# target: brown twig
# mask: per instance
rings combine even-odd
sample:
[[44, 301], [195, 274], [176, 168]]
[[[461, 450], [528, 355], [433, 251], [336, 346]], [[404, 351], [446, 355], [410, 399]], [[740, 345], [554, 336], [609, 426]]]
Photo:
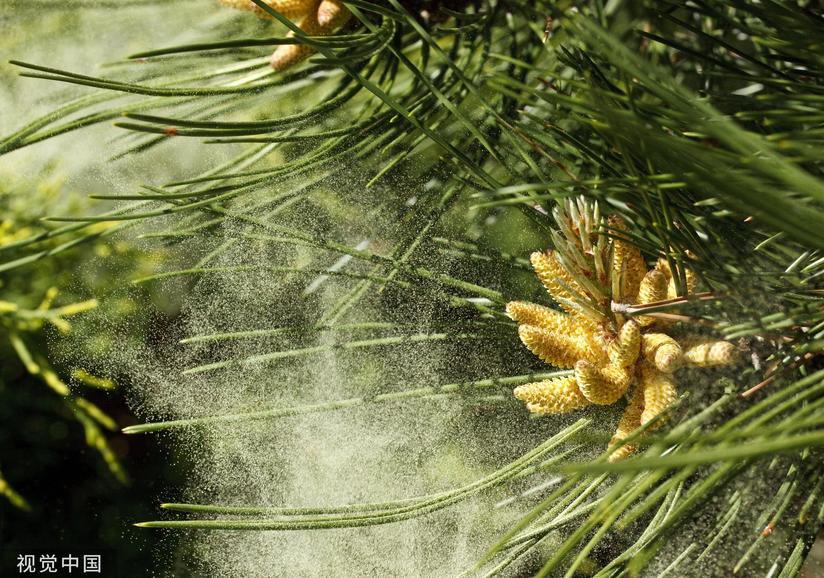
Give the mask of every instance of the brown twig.
[[662, 300], [644, 304], [636, 304], [612, 303], [611, 307], [614, 312], [626, 313], [630, 315], [640, 313], [648, 309], [664, 306], [681, 304], [696, 301], [706, 301], [720, 298], [721, 296], [709, 291], [707, 292], [697, 293], [685, 296], [677, 297], [670, 299]]
[[798, 360], [780, 369], [772, 369], [773, 373], [765, 379], [751, 388], [741, 393], [741, 397], [748, 398], [772, 382], [781, 374], [789, 370], [796, 369], [811, 360], [814, 354], [808, 352]]

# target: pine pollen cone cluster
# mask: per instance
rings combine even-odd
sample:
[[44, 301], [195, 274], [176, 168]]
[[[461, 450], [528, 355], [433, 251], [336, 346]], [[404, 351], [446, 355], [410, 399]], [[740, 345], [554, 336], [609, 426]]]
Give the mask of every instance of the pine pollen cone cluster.
[[[323, 36], [330, 35], [348, 22], [351, 17], [350, 11], [338, 0], [264, 0], [264, 3], [289, 20], [297, 21], [300, 29], [308, 36]], [[273, 53], [271, 59], [271, 66], [277, 71], [282, 71], [298, 63], [314, 53], [314, 49], [304, 44], [290, 44], [279, 46]], [[223, 4], [233, 8], [253, 11], [262, 18], [272, 18], [271, 14], [263, 10], [256, 4], [248, 0], [219, 0]], [[294, 37], [294, 33], [289, 32], [289, 38]]]
[[[563, 312], [529, 302], [515, 301], [507, 304], [507, 314], [519, 324], [519, 336], [524, 345], [544, 362], [557, 368], [574, 370], [574, 374], [519, 386], [513, 392], [531, 412], [541, 414], [565, 413], [592, 405], [613, 404], [630, 392], [629, 401], [609, 446], [614, 446], [667, 409], [677, 398], [675, 371], [683, 367], [708, 367], [726, 365], [734, 361], [735, 349], [732, 343], [695, 335], [682, 335], [674, 330], [672, 321], [651, 315], [637, 315], [631, 318], [615, 312], [614, 303], [644, 305], [678, 297], [677, 284], [667, 260], [662, 257], [649, 271], [641, 252], [619, 232], [626, 229], [624, 222], [615, 215], [601, 223], [597, 207], [580, 200], [569, 201], [554, 212], [560, 231], [553, 232], [556, 250], [532, 253], [531, 262], [537, 276]], [[617, 462], [633, 453], [637, 448], [629, 442], [611, 452], [608, 460]], [[687, 294], [694, 292], [695, 278], [689, 270], [685, 270], [681, 285]], [[660, 425], [658, 420], [648, 428]]]

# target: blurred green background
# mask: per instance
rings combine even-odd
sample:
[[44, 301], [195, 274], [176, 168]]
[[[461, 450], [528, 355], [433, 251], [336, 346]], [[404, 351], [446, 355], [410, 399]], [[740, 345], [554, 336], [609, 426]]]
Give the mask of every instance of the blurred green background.
[[[185, 458], [174, 454], [168, 437], [124, 436], [118, 429], [137, 421], [127, 404], [128, 370], [114, 362], [116, 349], [150, 347], [164, 336], [162, 329], [178, 315], [178, 304], [145, 290], [131, 290], [127, 279], [149, 271], [165, 257], [155, 248], [145, 252], [133, 235], [120, 237], [107, 235], [108, 226], [102, 223], [99, 238], [0, 272], [0, 551], [3, 555], [0, 576], [16, 575], [16, 555], [30, 551], [63, 553], [103, 552], [104, 577], [116, 564], [119, 576], [149, 576], [155, 567], [176, 575], [176, 536], [132, 528], [131, 522], [148, 518], [156, 509], [159, 495], [172, 496], [187, 472]], [[168, 38], [179, 25], [178, 19], [168, 17], [183, 3], [131, 2], [83, 2], [51, 3], [11, 1], [0, 6], [0, 134], [7, 135], [35, 117], [82, 92], [21, 77], [8, 60], [17, 59], [82, 71], [97, 69], [101, 62]], [[134, 173], [147, 167], [132, 161], [112, 162], [112, 149], [99, 140], [115, 138], [109, 125], [99, 130], [81, 131], [0, 157], [0, 244], [4, 262], [15, 261], [15, 242], [57, 227], [40, 221], [46, 207], [64, 216], [96, 210], [87, 197], [134, 183]], [[56, 249], [59, 243], [44, 242], [42, 250]], [[177, 168], [167, 161], [163, 169], [173, 174]]]

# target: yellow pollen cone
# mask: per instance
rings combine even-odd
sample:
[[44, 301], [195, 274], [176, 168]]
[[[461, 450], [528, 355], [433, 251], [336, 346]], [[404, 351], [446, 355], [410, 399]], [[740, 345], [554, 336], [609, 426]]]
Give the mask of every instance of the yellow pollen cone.
[[601, 405], [611, 404], [618, 400], [626, 391], [632, 381], [632, 374], [627, 368], [614, 365], [610, 365], [600, 368], [585, 360], [579, 360], [575, 365], [575, 374], [579, 388], [586, 399], [593, 403]]
[[731, 342], [724, 341], [706, 340], [708, 341], [694, 342], [688, 344], [684, 350], [684, 360], [688, 365], [698, 367], [710, 367], [731, 364], [735, 358], [735, 347]]
[[[641, 282], [637, 300], [637, 304], [645, 304], [657, 302], [666, 299], [667, 293], [668, 280], [666, 275], [657, 269], [652, 269], [646, 274]], [[655, 317], [641, 315], [634, 318], [642, 327], [646, 327], [652, 324], [656, 321]]]
[[647, 333], [642, 336], [642, 356], [649, 362], [653, 364], [659, 370], [666, 373], [671, 373], [680, 366], [683, 360], [683, 353], [679, 344], [671, 337], [662, 333]]
[[616, 365], [622, 367], [630, 367], [635, 364], [638, 358], [640, 350], [641, 339], [640, 326], [634, 321], [629, 319], [621, 328], [617, 336], [609, 346], [609, 357], [611, 362]]
[[322, 0], [317, 11], [317, 19], [322, 29], [328, 34], [333, 30], [342, 26], [348, 22], [351, 17], [350, 11], [338, 0]]
[[[319, 0], [264, 0], [264, 3], [288, 19], [293, 20], [301, 18], [316, 10], [319, 4]], [[221, 4], [236, 9], [247, 10], [255, 12], [259, 17], [272, 18], [269, 14], [249, 0], [219, 0]]]
[[563, 413], [586, 407], [589, 403], [579, 389], [574, 376], [566, 376], [522, 385], [514, 389], [514, 394], [516, 398], [526, 403], [529, 411], [533, 413]]
[[642, 368], [640, 386], [643, 390], [644, 400], [644, 409], [641, 416], [641, 424], [644, 425], [665, 410], [677, 400], [677, 392], [675, 383], [671, 375], [659, 371], [652, 367], [646, 365]]
[[[338, 0], [265, 0], [266, 4], [274, 10], [290, 20], [300, 20], [299, 27], [307, 36], [322, 36], [329, 35], [342, 26], [351, 18], [351, 12]], [[273, 69], [280, 71], [287, 69], [314, 53], [314, 48], [304, 44], [280, 45], [273, 53], [270, 62]], [[253, 11], [262, 18], [273, 18], [269, 13], [248, 0], [220, 0], [222, 4], [233, 8]], [[294, 38], [294, 33], [290, 32], [287, 37]]]
[[[639, 386], [635, 390], [624, 412], [614, 435], [610, 441], [608, 447], [611, 447], [627, 438], [637, 429], [641, 426], [641, 417], [644, 407], [644, 400], [643, 389]], [[624, 459], [636, 451], [637, 446], [633, 444], [625, 444], [610, 454], [608, 458], [609, 462], [613, 463]]]
[[[685, 270], [686, 286], [686, 296], [695, 292], [696, 279], [691, 270], [687, 269]], [[674, 278], [670, 278], [668, 283], [667, 296], [668, 299], [673, 299], [679, 296], [676, 286]]]
[[[621, 275], [621, 281], [623, 302], [634, 302], [638, 294], [640, 285], [646, 271], [646, 264], [640, 251], [637, 247], [626, 240], [613, 238], [613, 275]], [[627, 229], [626, 224], [620, 217], [614, 215], [609, 218], [609, 225], [615, 235]]]
[[538, 327], [559, 335], [571, 338], [577, 355], [582, 358], [598, 363], [606, 363], [606, 358], [603, 345], [593, 331], [591, 327], [583, 325], [577, 319], [546, 307], [528, 302], [514, 301], [508, 303], [506, 307], [507, 315], [520, 324]]
[[536, 275], [554, 300], [560, 304], [563, 309], [572, 315], [576, 315], [577, 311], [559, 300], [560, 299], [572, 300], [573, 296], [572, 291], [580, 292], [580, 288], [565, 269], [557, 262], [552, 251], [546, 252], [536, 252], [532, 253], [530, 260]]
[[549, 331], [570, 335], [582, 333], [583, 329], [574, 319], [557, 311], [537, 304], [521, 301], [513, 301], [506, 304], [506, 312], [509, 317], [521, 324], [540, 327]]
[[519, 336], [526, 347], [544, 362], [559, 368], [571, 369], [577, 360], [588, 357], [589, 353], [586, 342], [583, 338], [573, 335], [554, 333], [539, 327], [528, 325], [520, 325], [519, 330]]
[[[673, 299], [679, 296], [677, 292], [672, 270], [668, 261], [664, 258], [659, 258], [656, 265], [656, 269], [660, 271], [666, 276], [668, 285], [667, 292], [667, 299]], [[694, 273], [688, 268], [684, 270], [684, 275], [686, 283], [686, 290], [687, 294], [691, 294], [695, 292], [696, 280]]]

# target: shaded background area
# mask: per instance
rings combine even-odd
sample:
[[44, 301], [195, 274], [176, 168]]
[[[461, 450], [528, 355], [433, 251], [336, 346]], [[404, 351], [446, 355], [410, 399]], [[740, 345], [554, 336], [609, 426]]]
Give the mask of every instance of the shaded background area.
[[[112, 458], [120, 462], [128, 479], [124, 484], [115, 474], [66, 400], [87, 399], [112, 419], [118, 428], [138, 422], [127, 402], [128, 368], [111, 363], [119, 349], [151, 347], [167, 339], [164, 328], [176, 317], [180, 304], [148, 291], [130, 289], [128, 279], [150, 270], [165, 257], [156, 248], [149, 253], [132, 234], [94, 240], [53, 256], [0, 273], [0, 301], [33, 311], [51, 294], [53, 308], [96, 299], [97, 308], [65, 319], [72, 327], [64, 332], [52, 323], [19, 331], [32, 355], [45, 357], [59, 380], [69, 386], [70, 394], [61, 397], [40, 375], [31, 375], [8, 340], [18, 324], [6, 315], [0, 324], [0, 473], [22, 504], [0, 496], [0, 576], [16, 575], [16, 554], [34, 551], [61, 554], [103, 553], [104, 577], [117, 565], [119, 576], [146, 576], [168, 572], [182, 575], [183, 564], [176, 562], [178, 535], [136, 529], [130, 525], [155, 513], [159, 496], [170, 497], [183, 484], [190, 465], [164, 437], [126, 436], [99, 426]], [[14, 59], [81, 71], [100, 70], [100, 64], [181, 34], [181, 8], [196, 6], [191, 2], [10, 2], [0, 8], [0, 133], [6, 135], [59, 104], [87, 92], [18, 76], [19, 70], [7, 62]], [[3, 245], [56, 227], [39, 221], [46, 205], [56, 214], [70, 215], [96, 210], [87, 195], [131, 188], [150, 165], [154, 173], [173, 175], [188, 159], [170, 156], [111, 160], [114, 149], [104, 142], [123, 136], [103, 125], [102, 130], [77, 131], [0, 158], [0, 238]], [[103, 387], [78, 380], [78, 373], [102, 379]], [[2, 252], [4, 262], [17, 257], [13, 249]], [[206, 14], [215, 7], [206, 2]]]

